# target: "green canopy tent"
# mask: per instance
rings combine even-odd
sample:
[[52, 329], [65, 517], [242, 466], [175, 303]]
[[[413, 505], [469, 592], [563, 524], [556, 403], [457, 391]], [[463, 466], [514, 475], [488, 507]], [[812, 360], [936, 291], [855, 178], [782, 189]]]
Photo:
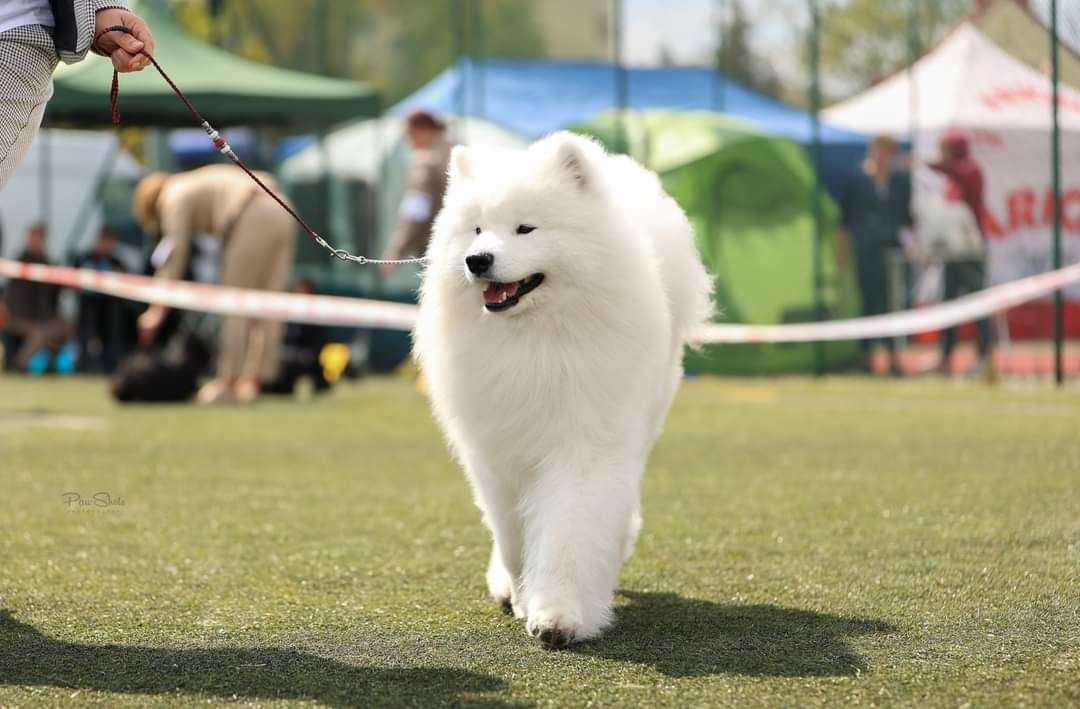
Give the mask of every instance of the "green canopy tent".
[[[812, 254], [814, 227], [812, 204], [814, 173], [805, 153], [795, 142], [767, 135], [749, 123], [715, 113], [647, 111], [605, 114], [593, 121], [575, 126], [573, 130], [592, 135], [611, 148], [623, 141], [628, 153], [658, 173], [666, 189], [688, 213], [705, 264], [716, 279], [717, 322], [764, 324], [812, 321], [815, 315]], [[712, 345], [689, 355], [686, 366], [693, 371], [740, 374], [813, 371], [815, 346], [809, 343]], [[828, 318], [856, 317], [860, 305], [852, 269], [838, 269], [836, 238], [839, 220], [837, 206], [826, 196], [824, 253], [825, 269], [824, 302]], [[826, 364], [834, 369], [851, 363], [858, 355], [858, 342], [838, 342], [825, 345]]]
[[[211, 46], [182, 30], [162, 3], [146, 1], [133, 3], [135, 11], [151, 25], [155, 40], [154, 56], [201, 113], [217, 128], [239, 125], [286, 130], [324, 130], [330, 125], [379, 114], [378, 93], [367, 84], [298, 72], [250, 61]], [[91, 55], [81, 63], [60, 66], [54, 75], [54, 95], [47, 106], [46, 125], [52, 127], [105, 128], [110, 122], [109, 90], [112, 78], [112, 65], [107, 59]], [[153, 66], [141, 72], [120, 75], [119, 109], [123, 126], [185, 127], [198, 130], [188, 110]], [[95, 179], [97, 185], [78, 213], [88, 211], [111, 177], [108, 162], [103, 163]], [[112, 214], [114, 225], [120, 222], [121, 233], [137, 239], [135, 226], [118, 214]], [[51, 160], [40, 160], [40, 184], [51, 184]], [[48, 189], [43, 187], [42, 219], [51, 211]], [[78, 229], [69, 233], [68, 242], [79, 240]], [[49, 143], [47, 130], [38, 141], [43, 147]], [[334, 242], [346, 235], [327, 233]], [[301, 250], [318, 248], [302, 241]]]
[[[364, 83], [312, 75], [253, 62], [205, 44], [179, 27], [168, 12], [151, 2], [137, 2], [134, 9], [151, 25], [155, 41], [155, 58], [200, 111], [216, 127], [241, 124], [285, 126], [329, 124], [378, 114], [379, 106], [376, 91]], [[75, 123], [82, 127], [110, 123], [109, 91], [112, 75], [112, 65], [103, 58], [91, 56], [81, 63], [59, 68], [54, 77], [55, 93], [48, 106], [47, 118], [50, 122]], [[192, 116], [152, 66], [142, 72], [120, 75], [120, 111], [124, 125], [192, 126]]]

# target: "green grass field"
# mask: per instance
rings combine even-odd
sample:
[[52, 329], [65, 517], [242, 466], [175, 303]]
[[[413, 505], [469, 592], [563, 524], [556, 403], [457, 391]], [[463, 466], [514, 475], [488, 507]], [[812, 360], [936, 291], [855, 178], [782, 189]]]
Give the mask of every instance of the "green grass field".
[[[366, 380], [314, 402], [267, 401], [252, 408], [118, 407], [107, 400], [102, 382], [0, 377], [0, 706], [72, 705], [149, 706], [206, 703], [281, 705], [654, 706], [759, 705], [1077, 706], [1080, 702], [1080, 397], [1075, 390], [991, 388], [935, 382], [698, 379], [685, 382], [644, 484], [645, 531], [622, 576], [617, 623], [605, 637], [568, 652], [544, 651], [485, 597], [486, 537], [462, 476], [449, 459], [420, 393], [401, 380]], [[67, 492], [124, 499], [109, 508], [66, 506]]]

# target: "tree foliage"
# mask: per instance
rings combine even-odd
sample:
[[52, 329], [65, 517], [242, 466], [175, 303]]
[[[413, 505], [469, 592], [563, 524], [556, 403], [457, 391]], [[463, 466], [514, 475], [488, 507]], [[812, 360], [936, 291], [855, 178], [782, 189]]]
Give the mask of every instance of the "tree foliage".
[[822, 69], [825, 74], [857, 91], [908, 65], [911, 57], [918, 57], [936, 42], [964, 16], [971, 6], [971, 0], [847, 0], [824, 6], [821, 16], [821, 35]]
[[386, 103], [392, 103], [414, 91], [455, 60], [456, 50], [484, 56], [543, 56], [544, 46], [530, 0], [459, 0], [439, 3], [428, 0], [231, 0], [177, 0], [171, 4], [180, 23], [190, 32], [227, 50], [257, 61], [325, 75], [368, 81], [382, 91]]
[[719, 71], [734, 80], [772, 96], [780, 96], [782, 88], [780, 78], [769, 61], [753, 49], [751, 39], [752, 25], [741, 2], [737, 0], [732, 0], [727, 17], [722, 19], [718, 27], [719, 39], [715, 57], [716, 65]]

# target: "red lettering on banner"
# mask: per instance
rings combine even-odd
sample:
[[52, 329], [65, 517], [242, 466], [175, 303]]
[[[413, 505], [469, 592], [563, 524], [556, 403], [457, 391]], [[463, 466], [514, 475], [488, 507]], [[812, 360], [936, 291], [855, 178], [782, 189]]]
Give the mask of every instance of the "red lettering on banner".
[[1070, 189], [1062, 195], [1060, 208], [1061, 212], [1063, 229], [1075, 233], [1080, 234], [1080, 189]]
[[1052, 225], [1053, 221], [1054, 207], [1053, 192], [1051, 188], [1047, 188], [1045, 192], [1043, 202], [1042, 225], [1048, 227]]
[[[1052, 101], [1052, 92], [1046, 87], [1026, 86], [998, 87], [980, 94], [979, 99], [981, 103], [991, 110], [998, 110], [1010, 104], [1036, 103], [1049, 105]], [[1071, 96], [1059, 95], [1059, 107], [1064, 111], [1080, 113], [1080, 99]]]
[[1023, 227], [1036, 227], [1034, 212], [1036, 198], [1033, 189], [1023, 188], [1011, 192], [1008, 197], [1007, 204], [1009, 230], [1014, 232]]
[[1006, 235], [1005, 231], [1000, 222], [996, 219], [991, 211], [988, 207], [984, 207], [981, 222], [981, 226], [988, 237], [993, 238], [1004, 238]]
[[[1053, 224], [1053, 208], [1052, 191], [1048, 188], [1038, 197], [1034, 188], [1025, 187], [1012, 190], [1006, 195], [1005, 204], [1006, 221], [999, 220], [988, 205], [983, 210], [981, 222], [985, 235], [989, 238], [998, 239], [1006, 238], [1023, 229], [1051, 229]], [[1080, 188], [1072, 188], [1062, 192], [1061, 201], [1062, 227], [1065, 232], [1080, 236]]]

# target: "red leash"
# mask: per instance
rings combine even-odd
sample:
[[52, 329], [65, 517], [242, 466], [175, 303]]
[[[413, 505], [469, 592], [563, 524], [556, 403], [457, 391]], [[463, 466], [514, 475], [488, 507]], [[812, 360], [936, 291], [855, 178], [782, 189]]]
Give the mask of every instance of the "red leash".
[[[268, 195], [293, 217], [316, 243], [340, 260], [360, 264], [389, 264], [422, 263], [426, 259], [419, 257], [396, 259], [377, 259], [354, 255], [344, 250], [333, 247], [311, 227], [306, 222], [297, 212], [263, 182], [236, 154], [224, 139], [200, 113], [186, 96], [165, 72], [155, 58], [143, 50], [142, 55], [147, 57], [157, 71], [187, 108], [196, 122], [203, 128], [216, 148], [242, 170]], [[110, 94], [112, 123], [119, 126], [120, 120], [118, 105], [119, 95], [119, 72], [114, 68]], [[93, 46], [97, 45], [99, 39], [106, 33], [114, 31], [132, 34], [130, 28], [122, 25], [113, 25], [99, 32], [93, 41]]]

